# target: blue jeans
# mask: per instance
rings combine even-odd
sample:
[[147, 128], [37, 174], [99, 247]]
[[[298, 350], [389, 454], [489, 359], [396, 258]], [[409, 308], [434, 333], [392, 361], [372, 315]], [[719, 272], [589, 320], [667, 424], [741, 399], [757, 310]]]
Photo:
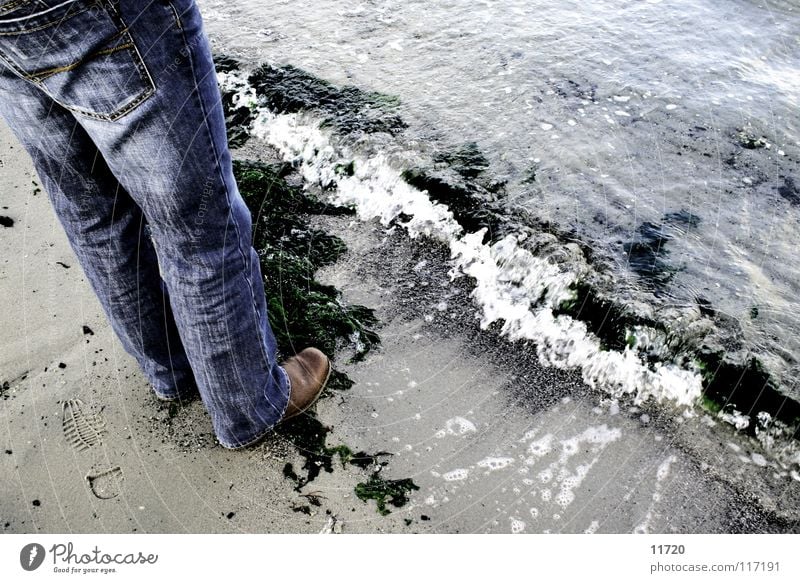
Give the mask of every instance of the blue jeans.
[[290, 388], [287, 374], [276, 361], [276, 342], [269, 324], [259, 258], [252, 246], [252, 218], [236, 187], [227, 143], [221, 99], [208, 43], [195, 0], [0, 0], [0, 112], [30, 155], [74, 251], [122, 345], [137, 360], [159, 398], [180, 400], [199, 390], [221, 445], [235, 449], [256, 441], [272, 429], [286, 410]]

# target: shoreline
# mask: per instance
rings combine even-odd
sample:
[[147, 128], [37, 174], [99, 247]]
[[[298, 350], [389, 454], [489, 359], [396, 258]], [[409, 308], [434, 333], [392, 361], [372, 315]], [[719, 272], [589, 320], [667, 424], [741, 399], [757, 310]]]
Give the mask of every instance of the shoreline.
[[[31, 163], [3, 126], [0, 130], [0, 157], [4, 162], [2, 213], [14, 218], [14, 226], [0, 231], [6, 263], [0, 280], [17, 302], [7, 307], [2, 319], [4, 370], [10, 371], [0, 410], [2, 438], [0, 464], [5, 495], [0, 505], [3, 532], [366, 532], [712, 532], [799, 532], [797, 482], [774, 481], [749, 440], [720, 425], [706, 428], [701, 418], [681, 420], [660, 413], [660, 408], [615, 401], [585, 386], [576, 373], [540, 367], [530, 346], [512, 345], [498, 337], [496, 329], [480, 330], [465, 281], [451, 282], [444, 249], [414, 241], [374, 223], [339, 217], [314, 218], [314, 227], [344, 238], [349, 250], [334, 264], [321, 270], [318, 278], [339, 288], [346, 301], [376, 309], [382, 345], [360, 362], [341, 366], [355, 383], [349, 390], [335, 392], [317, 405], [317, 416], [328, 429], [327, 446], [346, 444], [353, 451], [390, 452], [382, 472], [388, 479], [412, 478], [420, 490], [409, 492], [409, 502], [381, 517], [374, 501], [358, 499], [354, 486], [367, 481], [373, 471], [332, 459], [332, 469], [296, 491], [296, 483], [284, 477], [287, 462], [299, 469], [304, 460], [290, 438], [278, 435], [245, 452], [228, 452], [215, 443], [206, 412], [198, 401], [176, 410], [156, 401], [132, 359], [123, 353], [76, 264], [43, 193], [33, 195]], [[70, 446], [62, 426], [66, 406], [88, 420], [103, 419], [102, 443], [83, 451]], [[253, 140], [233, 156], [255, 158], [270, 154]]]

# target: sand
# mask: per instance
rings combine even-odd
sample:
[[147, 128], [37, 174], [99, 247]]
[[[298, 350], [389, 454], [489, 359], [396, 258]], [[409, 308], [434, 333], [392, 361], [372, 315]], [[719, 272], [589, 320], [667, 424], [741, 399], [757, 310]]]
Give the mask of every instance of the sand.
[[[14, 220], [12, 227], [0, 227], [0, 291], [0, 387], [0, 530], [15, 533], [435, 532], [797, 532], [800, 513], [798, 482], [779, 474], [753, 442], [699, 415], [688, 419], [668, 407], [612, 401], [586, 387], [575, 373], [540, 367], [532, 346], [510, 345], [491, 330], [480, 330], [466, 281], [450, 281], [444, 251], [372, 223], [359, 223], [348, 217], [319, 217], [317, 225], [345, 239], [348, 253], [318, 277], [342, 290], [345, 300], [376, 309], [382, 346], [360, 363], [348, 364], [346, 351], [336, 355], [337, 363], [356, 383], [318, 402], [315, 415], [329, 428], [327, 446], [346, 444], [352, 451], [385, 452], [371, 468], [332, 461], [331, 468], [301, 488], [284, 475], [287, 462], [301, 476], [304, 458], [289, 436], [277, 434], [255, 448], [234, 453], [218, 446], [200, 401], [179, 409], [156, 401], [133, 360], [114, 337], [63, 234], [25, 152], [3, 124], [0, 133], [0, 214]], [[379, 468], [382, 479], [411, 479], [419, 489], [408, 492], [408, 502], [381, 516], [374, 500], [361, 501], [354, 490]], [[260, 148], [251, 142], [245, 156]]]

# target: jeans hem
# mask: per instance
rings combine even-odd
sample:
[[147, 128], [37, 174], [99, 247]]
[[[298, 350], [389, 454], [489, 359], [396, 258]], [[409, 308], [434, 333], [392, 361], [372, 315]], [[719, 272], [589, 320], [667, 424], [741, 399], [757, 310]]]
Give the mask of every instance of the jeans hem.
[[268, 436], [284, 419], [291, 397], [291, 380], [288, 374], [282, 366], [277, 367], [286, 380], [288, 391], [287, 399], [276, 422], [262, 430], [253, 437], [243, 442], [236, 444], [227, 443], [218, 438], [219, 443], [226, 449], [233, 450], [239, 450], [256, 445]]
[[196, 385], [189, 386], [179, 389], [174, 392], [168, 393], [158, 389], [151, 385], [153, 392], [158, 400], [165, 402], [172, 402], [183, 401], [193, 399], [199, 395], [199, 391]]

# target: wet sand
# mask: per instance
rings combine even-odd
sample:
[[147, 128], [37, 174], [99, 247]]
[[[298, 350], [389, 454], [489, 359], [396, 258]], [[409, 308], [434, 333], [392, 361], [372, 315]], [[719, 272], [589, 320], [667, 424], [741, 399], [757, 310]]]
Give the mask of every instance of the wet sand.
[[[288, 435], [275, 435], [260, 446], [241, 452], [226, 451], [215, 442], [206, 412], [197, 400], [180, 409], [159, 402], [150, 394], [146, 380], [112, 334], [54, 216], [26, 154], [4, 127], [0, 127], [0, 214], [14, 220], [12, 227], [0, 227], [2, 308], [0, 319], [0, 482], [0, 526], [4, 532], [528, 532], [798, 532], [798, 482], [777, 475], [751, 441], [701, 417], [683, 419], [658, 408], [611, 401], [586, 387], [577, 374], [540, 367], [532, 347], [507, 344], [492, 330], [480, 331], [466, 281], [450, 281], [444, 251], [375, 224], [355, 222], [351, 217], [319, 217], [317, 226], [345, 239], [349, 252], [318, 277], [342, 290], [345, 300], [376, 309], [382, 345], [361, 363], [347, 364], [348, 353], [337, 354], [337, 364], [356, 382], [349, 391], [337, 391], [317, 404], [316, 415], [329, 429], [327, 446], [346, 445], [354, 452], [387, 452], [366, 468], [332, 459], [331, 468], [303, 487], [286, 477], [287, 462], [299, 473], [306, 458]], [[411, 479], [419, 489], [408, 492], [408, 502], [379, 515], [375, 500], [361, 501], [354, 490], [380, 468], [381, 479]], [[241, 155], [252, 157], [260, 148], [252, 142]]]

